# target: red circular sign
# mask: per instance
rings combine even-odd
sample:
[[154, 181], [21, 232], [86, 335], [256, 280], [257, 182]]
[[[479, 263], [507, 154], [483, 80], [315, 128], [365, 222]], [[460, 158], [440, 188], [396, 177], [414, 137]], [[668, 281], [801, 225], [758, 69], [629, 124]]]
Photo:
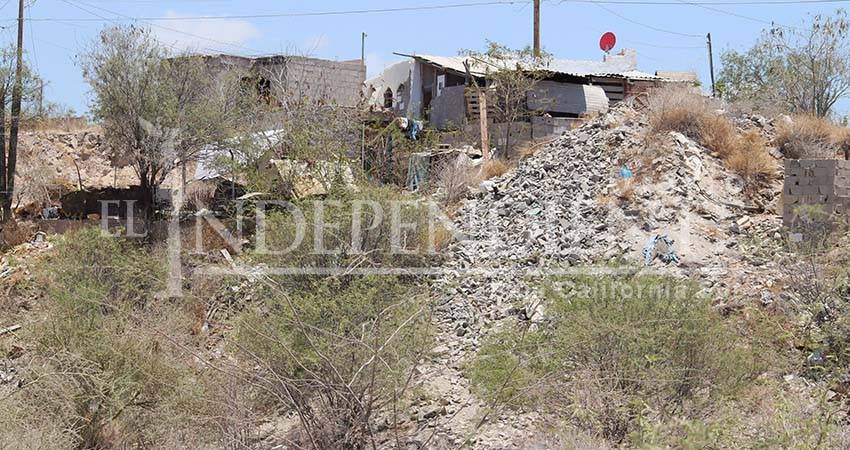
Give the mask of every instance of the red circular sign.
[[613, 49], [616, 44], [616, 36], [611, 32], [607, 32], [602, 35], [600, 42], [600, 47], [603, 51], [608, 52]]

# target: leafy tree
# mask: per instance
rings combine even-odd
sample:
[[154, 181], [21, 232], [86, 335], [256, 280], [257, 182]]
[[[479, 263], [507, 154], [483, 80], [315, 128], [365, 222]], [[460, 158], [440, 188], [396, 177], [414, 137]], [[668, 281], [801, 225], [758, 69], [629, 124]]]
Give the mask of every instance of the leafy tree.
[[512, 130], [516, 123], [528, 120], [534, 113], [527, 107], [528, 101], [528, 94], [536, 85], [549, 74], [546, 68], [552, 56], [544, 52], [537, 56], [531, 47], [526, 47], [522, 49], [512, 49], [488, 40], [488, 48], [485, 52], [467, 51], [461, 52], [475, 60], [475, 70], [484, 70], [488, 94], [488, 108], [491, 104], [491, 95], [494, 100], [492, 104], [499, 120], [505, 122], [504, 132], [506, 145], [503, 151], [505, 157], [509, 157], [511, 149], [513, 144], [510, 139]]
[[721, 56], [722, 67], [719, 78], [718, 86], [722, 96], [733, 101], [752, 101], [758, 106], [780, 105], [795, 113], [806, 113], [822, 117], [829, 117], [836, 102], [847, 96], [850, 85], [850, 23], [844, 10], [840, 9], [830, 16], [816, 15], [808, 22], [799, 27], [775, 26], [764, 32], [754, 47], [742, 53], [734, 50], [727, 50]]
[[[15, 86], [16, 64], [16, 50], [13, 45], [0, 49], [0, 206], [2, 206], [2, 217], [4, 221], [11, 218], [11, 206], [13, 197], [14, 183], [17, 161], [17, 130], [7, 135], [7, 117], [14, 118], [12, 103], [13, 93]], [[21, 87], [22, 101], [26, 103], [34, 99], [40, 82], [38, 77], [27, 64], [22, 64], [22, 83]]]
[[220, 141], [226, 133], [229, 122], [223, 115], [229, 112], [220, 104], [203, 57], [186, 55], [173, 56], [156, 40], [148, 29], [130, 26], [109, 28], [101, 32], [99, 39], [80, 59], [84, 77], [91, 87], [94, 96], [91, 106], [92, 114], [103, 123], [106, 142], [115, 150], [115, 163], [130, 165], [135, 169], [141, 185], [147, 193], [145, 207], [148, 213], [152, 213], [153, 195], [171, 171], [181, 165], [184, 169], [184, 182], [186, 164], [196, 158], [205, 146]]

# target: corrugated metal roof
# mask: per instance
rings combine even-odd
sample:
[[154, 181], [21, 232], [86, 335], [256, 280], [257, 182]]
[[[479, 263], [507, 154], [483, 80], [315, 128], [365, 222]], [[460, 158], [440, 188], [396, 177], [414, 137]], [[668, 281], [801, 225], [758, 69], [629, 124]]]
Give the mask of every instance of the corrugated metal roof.
[[[538, 68], [556, 73], [580, 77], [592, 76], [650, 80], [659, 80], [663, 78], [651, 74], [631, 69], [626, 63], [617, 60], [607, 61], [574, 60], [560, 59], [551, 59], [547, 65]], [[441, 56], [421, 54], [409, 54], [395, 53], [396, 55], [414, 58], [425, 63], [461, 73], [465, 73], [464, 61], [469, 62], [472, 75], [477, 76], [485, 76], [488, 65], [491, 69], [498, 68], [495, 64], [487, 64], [479, 60], [464, 56]], [[509, 61], [503, 61], [506, 67], [515, 66], [515, 62]]]
[[632, 80], [664, 80], [665, 78], [654, 75], [640, 71], [634, 70], [619, 72], [607, 73], [599, 73], [591, 74], [591, 76], [599, 77], [603, 77], [624, 78]]
[[469, 62], [471, 74], [477, 76], [485, 76], [484, 64], [472, 58], [463, 56], [447, 56], [425, 55], [419, 54], [415, 55], [399, 53], [395, 53], [396, 55], [413, 58], [432, 65], [462, 73], [466, 72], [464, 62]]
[[693, 72], [669, 71], [658, 70], [655, 75], [665, 79], [675, 81], [690, 82], [694, 82], [698, 81], [697, 73]]

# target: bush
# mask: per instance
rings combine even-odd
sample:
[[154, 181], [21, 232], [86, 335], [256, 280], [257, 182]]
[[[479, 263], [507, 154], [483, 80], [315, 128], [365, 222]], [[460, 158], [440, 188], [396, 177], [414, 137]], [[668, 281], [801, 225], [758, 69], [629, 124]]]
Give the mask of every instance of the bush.
[[773, 176], [776, 171], [776, 163], [767, 151], [764, 140], [757, 131], [750, 131], [740, 134], [735, 126], [718, 111], [718, 105], [712, 100], [693, 93], [690, 89], [679, 87], [668, 87], [654, 91], [649, 100], [650, 122], [653, 131], [657, 133], [677, 131], [701, 143], [725, 161], [728, 168], [739, 175], [750, 185], [762, 179]]
[[128, 241], [104, 235], [98, 227], [91, 227], [65, 235], [52, 252], [44, 260], [37, 278], [45, 292], [45, 296], [60, 305], [75, 309], [94, 310], [110, 313], [109, 308], [120, 310], [127, 306], [143, 307], [152, 294], [163, 287], [165, 275], [163, 265], [144, 250]]
[[742, 177], [747, 185], [751, 185], [758, 180], [774, 176], [776, 172], [776, 160], [766, 151], [766, 142], [759, 132], [752, 130], [743, 134], [736, 143], [736, 147], [732, 154], [728, 155], [726, 161], [728, 168]]
[[461, 163], [461, 159], [448, 159], [437, 170], [436, 183], [436, 187], [441, 190], [443, 197], [443, 203], [446, 207], [455, 205], [465, 198], [469, 193], [470, 188], [476, 184], [476, 177], [473, 169]]
[[[258, 309], [239, 320], [234, 341], [237, 353], [262, 368], [253, 382], [265, 392], [267, 400], [276, 407], [298, 412], [300, 427], [291, 438], [302, 448], [332, 449], [365, 448], [374, 437], [372, 430], [377, 428], [377, 411], [385, 407], [394, 411], [396, 403], [404, 396], [412, 369], [429, 345], [427, 297], [417, 294], [422, 287], [402, 278], [378, 276], [364, 277], [313, 278], [302, 291], [284, 292], [270, 281]], [[391, 417], [391, 423], [398, 424], [398, 417]]]
[[478, 356], [467, 371], [477, 392], [490, 401], [516, 407], [534, 407], [620, 444], [627, 440], [639, 444], [644, 422], [663, 422], [679, 415], [688, 420], [687, 411], [735, 392], [765, 368], [768, 351], [736, 333], [697, 291], [697, 287], [691, 283], [657, 275], [632, 275], [624, 278], [580, 276], [546, 284], [545, 292], [547, 317], [539, 327], [518, 326], [503, 330], [485, 342]]
[[480, 173], [480, 178], [483, 180], [488, 180], [495, 177], [502, 176], [510, 170], [510, 167], [501, 160], [499, 159], [492, 159], [487, 161], [482, 165]]
[[[263, 252], [258, 243], [254, 251], [243, 256], [246, 263], [296, 272], [285, 275], [257, 275], [244, 297], [252, 299], [237, 321], [231, 347], [242, 362], [256, 368], [249, 375], [250, 384], [261, 394], [249, 409], [296, 412], [300, 421], [287, 438], [298, 443], [299, 448], [362, 448], [372, 441], [376, 426], [393, 426], [397, 418], [382, 416], [404, 397], [412, 370], [429, 344], [428, 281], [413, 275], [349, 275], [353, 270], [416, 269], [438, 261], [437, 251], [449, 238], [437, 222], [429, 222], [430, 205], [390, 188], [362, 184], [358, 192], [332, 191], [318, 209], [313, 200], [293, 203], [303, 214], [303, 227], [292, 210], [269, 211], [266, 226], [266, 249], [282, 253]], [[320, 216], [327, 226], [321, 239], [324, 249], [340, 249], [334, 254], [322, 254], [315, 246]], [[403, 228], [394, 236], [392, 222], [396, 219], [414, 226]], [[352, 233], [358, 222], [352, 218], [359, 217], [361, 234], [358, 248]], [[328, 276], [312, 274], [311, 269], [334, 272]], [[302, 245], [291, 248], [301, 232]], [[368, 201], [384, 209], [378, 215]], [[409, 250], [413, 253], [397, 252], [396, 244]]]
[[[724, 127], [712, 119], [717, 116], [718, 105], [711, 100], [693, 92], [693, 90], [685, 87], [672, 86], [653, 90], [648, 99], [649, 120], [653, 131], [660, 133], [676, 131], [697, 140], [702, 140], [707, 130], [719, 136]], [[719, 130], [710, 130], [713, 126], [718, 126]]]
[[[324, 202], [320, 203], [323, 223], [329, 225], [320, 239], [325, 250], [340, 249], [334, 254], [324, 254], [316, 250], [317, 228], [319, 221], [317, 206], [311, 199], [292, 203], [304, 214], [301, 245], [290, 249], [299, 238], [299, 222], [291, 211], [272, 210], [268, 212], [265, 239], [266, 252], [259, 248], [249, 256], [255, 262], [283, 268], [332, 268], [344, 270], [355, 264], [365, 267], [420, 267], [432, 263], [437, 257], [433, 235], [437, 224], [437, 219], [430, 223], [431, 205], [391, 188], [361, 185], [358, 192], [332, 192]], [[415, 224], [414, 228], [400, 229], [397, 236], [392, 235], [393, 208], [397, 208], [400, 222]], [[360, 248], [355, 248], [354, 223], [354, 216], [360, 217]], [[383, 213], [376, 213], [367, 202], [376, 202]], [[339, 225], [334, 231], [329, 228], [334, 225]], [[411, 251], [404, 254], [401, 249]]]
[[847, 147], [848, 137], [847, 129], [834, 124], [827, 119], [808, 115], [799, 115], [781, 123], [777, 130], [777, 134], [774, 140], [774, 145], [781, 150], [786, 157], [792, 159], [831, 159], [844, 156], [843, 153]]
[[96, 227], [66, 234], [51, 252], [34, 263], [34, 278], [26, 290], [42, 299], [43, 320], [27, 325], [21, 337], [29, 363], [21, 375], [21, 387], [8, 397], [0, 396], [0, 448], [112, 449], [117, 448], [158, 448], [199, 447], [222, 437], [210, 418], [222, 415], [221, 409], [209, 398], [217, 395], [218, 387], [209, 385], [212, 380], [209, 375], [194, 369], [185, 361], [191, 357], [180, 349], [192, 347], [188, 334], [191, 317], [181, 304], [157, 304], [151, 300], [163, 286], [164, 274], [162, 261], [147, 251], [123, 240], [102, 235]]

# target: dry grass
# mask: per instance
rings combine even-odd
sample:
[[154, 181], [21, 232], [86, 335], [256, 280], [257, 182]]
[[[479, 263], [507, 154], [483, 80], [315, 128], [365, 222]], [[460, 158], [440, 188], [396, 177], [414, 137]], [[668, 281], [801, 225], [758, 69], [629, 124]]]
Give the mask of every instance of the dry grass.
[[845, 157], [846, 153], [850, 148], [850, 131], [845, 127], [841, 127], [823, 118], [805, 115], [793, 117], [779, 126], [774, 141], [774, 145], [779, 148], [787, 158], [796, 159], [830, 159], [838, 157]]
[[509, 171], [510, 167], [505, 162], [500, 159], [492, 159], [482, 164], [479, 176], [482, 181], [503, 175]]
[[714, 100], [703, 97], [680, 87], [670, 87], [655, 91], [649, 100], [650, 122], [652, 129], [655, 133], [663, 133], [671, 131], [677, 131], [699, 142], [726, 162], [728, 168], [741, 176], [749, 184], [774, 175], [777, 163], [767, 151], [766, 143], [758, 131], [753, 130], [742, 133], [725, 116], [718, 112]]
[[425, 244], [432, 245], [434, 250], [441, 252], [447, 249], [452, 242], [454, 242], [454, 236], [452, 232], [441, 225], [436, 226], [432, 236], [430, 236], [431, 242]]
[[625, 201], [631, 201], [634, 196], [634, 182], [632, 178], [625, 178], [617, 181], [615, 187], [615, 194], [618, 199]]
[[842, 155], [844, 159], [850, 160], [850, 128], [846, 127], [838, 127], [832, 137], [832, 141], [833, 145], [836, 149], [840, 155]]
[[704, 144], [708, 149], [723, 157], [731, 155], [736, 147], [737, 129], [724, 117], [718, 113], [718, 105], [711, 99], [695, 94], [689, 89], [678, 87], [669, 87], [655, 90], [649, 99], [650, 124], [654, 132], [663, 133], [674, 131], [681, 133]]
[[711, 100], [700, 95], [694, 94], [692, 90], [676, 86], [671, 86], [654, 90], [648, 98], [648, 110], [650, 117], [650, 124], [653, 130], [660, 133], [671, 131], [677, 131], [695, 139], [700, 139], [703, 135], [707, 119], [716, 115], [717, 105]]
[[759, 132], [754, 130], [751, 130], [746, 132], [736, 140], [733, 152], [727, 157], [726, 162], [727, 166], [733, 171], [740, 175], [748, 184], [753, 182], [760, 178], [769, 177], [775, 174], [776, 163], [773, 157], [766, 151], [766, 142]]
[[193, 211], [199, 211], [203, 209], [210, 209], [214, 201], [216, 186], [211, 183], [199, 182], [190, 183], [186, 186], [185, 197], [185, 205], [188, 210]]
[[451, 206], [460, 202], [468, 193], [470, 187], [474, 185], [475, 181], [475, 176], [474, 171], [465, 165], [459, 164], [457, 160], [446, 161], [437, 171], [436, 186], [443, 191], [445, 206]]

